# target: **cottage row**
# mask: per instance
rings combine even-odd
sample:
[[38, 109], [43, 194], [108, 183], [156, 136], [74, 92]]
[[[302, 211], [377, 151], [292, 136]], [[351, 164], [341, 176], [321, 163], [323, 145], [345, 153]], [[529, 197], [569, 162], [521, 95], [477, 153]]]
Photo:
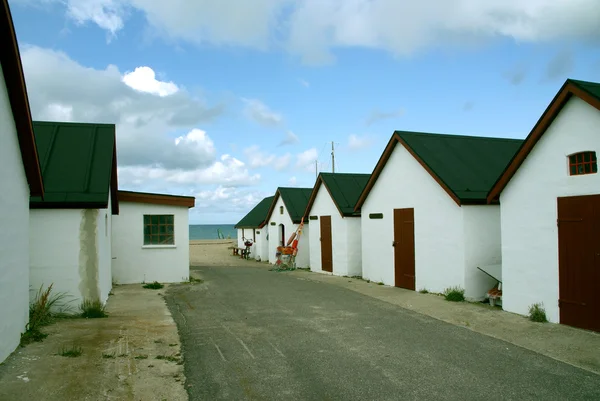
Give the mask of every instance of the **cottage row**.
[[6, 44], [1, 52], [0, 115], [0, 228], [0, 363], [15, 349], [29, 320], [29, 303], [42, 285], [45, 289], [52, 284], [54, 293], [65, 293], [74, 313], [84, 299], [105, 302], [114, 283], [175, 282], [189, 280], [189, 243], [188, 212], [196, 198], [124, 191], [118, 190], [115, 125], [32, 121], [19, 52], [9, 8], [6, 0], [2, 0], [0, 7], [0, 33]]
[[310, 267], [311, 271], [347, 276], [359, 275], [366, 279], [410, 290], [425, 290], [439, 293], [450, 287], [462, 287], [468, 300], [480, 300], [500, 293], [503, 309], [525, 315], [532, 304], [543, 303], [548, 320], [600, 332], [600, 300], [595, 290], [600, 283], [600, 178], [597, 165], [597, 153], [600, 147], [600, 84], [567, 79], [525, 140], [395, 131], [371, 174], [320, 173], [313, 188], [278, 188], [273, 196], [264, 199], [237, 224], [239, 247], [252, 238], [251, 256], [272, 263], [276, 261], [277, 247], [284, 245], [301, 222], [305, 224], [296, 261], [297, 267]]

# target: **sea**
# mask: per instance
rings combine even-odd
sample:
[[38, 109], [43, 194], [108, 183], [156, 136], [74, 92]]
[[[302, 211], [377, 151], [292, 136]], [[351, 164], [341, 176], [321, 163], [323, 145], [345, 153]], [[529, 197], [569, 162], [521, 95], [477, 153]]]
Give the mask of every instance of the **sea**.
[[234, 224], [214, 224], [210, 225], [189, 225], [189, 240], [203, 240], [220, 239], [219, 234], [220, 232], [222, 234], [221, 238], [228, 238], [233, 239], [237, 238], [237, 231], [234, 227]]

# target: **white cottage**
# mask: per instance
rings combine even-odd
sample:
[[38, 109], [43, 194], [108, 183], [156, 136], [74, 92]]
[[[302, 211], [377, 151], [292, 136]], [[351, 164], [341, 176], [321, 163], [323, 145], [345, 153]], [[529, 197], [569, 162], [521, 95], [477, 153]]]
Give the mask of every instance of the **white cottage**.
[[597, 154], [600, 150], [600, 83], [567, 80], [526, 139], [521, 148], [489, 194], [488, 201], [493, 202], [499, 199], [501, 203], [503, 302], [504, 310], [527, 315], [529, 306], [536, 303], [543, 303], [548, 320], [586, 329], [600, 331], [600, 300], [597, 289], [600, 279], [600, 177], [597, 164]]
[[119, 207], [119, 216], [113, 216], [112, 229], [112, 275], [114, 283], [123, 284], [150, 282], [172, 283], [189, 280], [189, 209], [195, 206], [195, 197], [123, 191], [118, 191]]
[[308, 221], [304, 215], [308, 201], [312, 192], [312, 188], [292, 188], [280, 187], [277, 190], [267, 216], [268, 226], [268, 234], [269, 246], [268, 259], [271, 264], [275, 263], [277, 258], [276, 254], [278, 246], [286, 245], [290, 237], [298, 228], [301, 222], [304, 221], [304, 225], [302, 234], [298, 240], [298, 253], [296, 257], [296, 266], [303, 268], [310, 267], [310, 254], [309, 231]]
[[4, 42], [0, 58], [1, 62], [0, 107], [0, 182], [2, 186], [0, 193], [0, 234], [0, 363], [15, 350], [29, 320], [29, 196], [43, 196], [43, 186], [32, 127], [29, 105], [16, 37], [7, 0], [2, 0], [0, 7], [0, 34]]
[[320, 173], [310, 198], [305, 214], [311, 222], [310, 239], [310, 266], [312, 271], [319, 272], [326, 272], [342, 276], [362, 276], [360, 213], [354, 210], [358, 199], [369, 179], [371, 174]]
[[500, 209], [498, 205], [486, 205], [486, 198], [489, 191], [521, 144], [521, 140], [407, 132], [395, 131], [357, 203], [355, 210], [361, 212], [363, 278], [402, 288], [443, 292], [446, 288], [457, 286], [463, 288], [468, 299], [481, 300], [496, 282], [477, 267], [500, 262]]
[[269, 243], [268, 239], [267, 215], [275, 196], [271, 196], [263, 199], [245, 216], [235, 225], [238, 233], [238, 247], [244, 248], [246, 240], [251, 240], [253, 244], [250, 249], [250, 257], [260, 261], [267, 261], [269, 258]]
[[34, 195], [30, 199], [30, 270], [29, 275], [32, 297], [42, 285], [46, 286], [53, 284], [54, 291], [67, 293], [75, 310], [84, 298], [106, 302], [112, 286], [111, 263], [111, 216], [118, 213], [116, 148], [115, 143], [115, 125], [53, 122], [33, 122], [34, 131], [45, 188], [44, 199]]

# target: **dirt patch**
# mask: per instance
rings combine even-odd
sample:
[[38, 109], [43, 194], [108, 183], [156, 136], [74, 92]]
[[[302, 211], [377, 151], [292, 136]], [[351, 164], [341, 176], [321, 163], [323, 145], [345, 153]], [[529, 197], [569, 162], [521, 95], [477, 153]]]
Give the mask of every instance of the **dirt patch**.
[[[179, 337], [176, 326], [166, 306], [162, 295], [167, 288], [156, 290], [143, 289], [141, 285], [122, 285], [114, 288], [106, 309], [110, 317], [101, 319], [62, 319], [43, 330], [50, 335], [43, 341], [19, 348], [0, 366], [0, 400], [16, 400], [188, 400], [184, 386], [185, 381]], [[80, 355], [67, 351], [80, 350]]]
[[241, 259], [240, 256], [232, 256], [232, 250], [228, 247], [237, 246], [237, 240], [190, 240], [190, 266], [202, 266], [206, 267], [213, 266], [255, 266], [267, 266], [268, 262], [258, 262], [254, 259]]

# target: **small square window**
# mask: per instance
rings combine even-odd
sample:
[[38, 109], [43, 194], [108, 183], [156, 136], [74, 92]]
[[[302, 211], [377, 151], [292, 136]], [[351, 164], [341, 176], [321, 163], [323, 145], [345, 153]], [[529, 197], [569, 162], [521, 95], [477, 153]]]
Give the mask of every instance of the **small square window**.
[[174, 245], [174, 215], [144, 215], [144, 223], [143, 227], [144, 239], [144, 245]]
[[597, 163], [596, 152], [592, 151], [585, 151], [569, 156], [569, 171], [570, 175], [581, 175], [592, 174], [597, 173]]

